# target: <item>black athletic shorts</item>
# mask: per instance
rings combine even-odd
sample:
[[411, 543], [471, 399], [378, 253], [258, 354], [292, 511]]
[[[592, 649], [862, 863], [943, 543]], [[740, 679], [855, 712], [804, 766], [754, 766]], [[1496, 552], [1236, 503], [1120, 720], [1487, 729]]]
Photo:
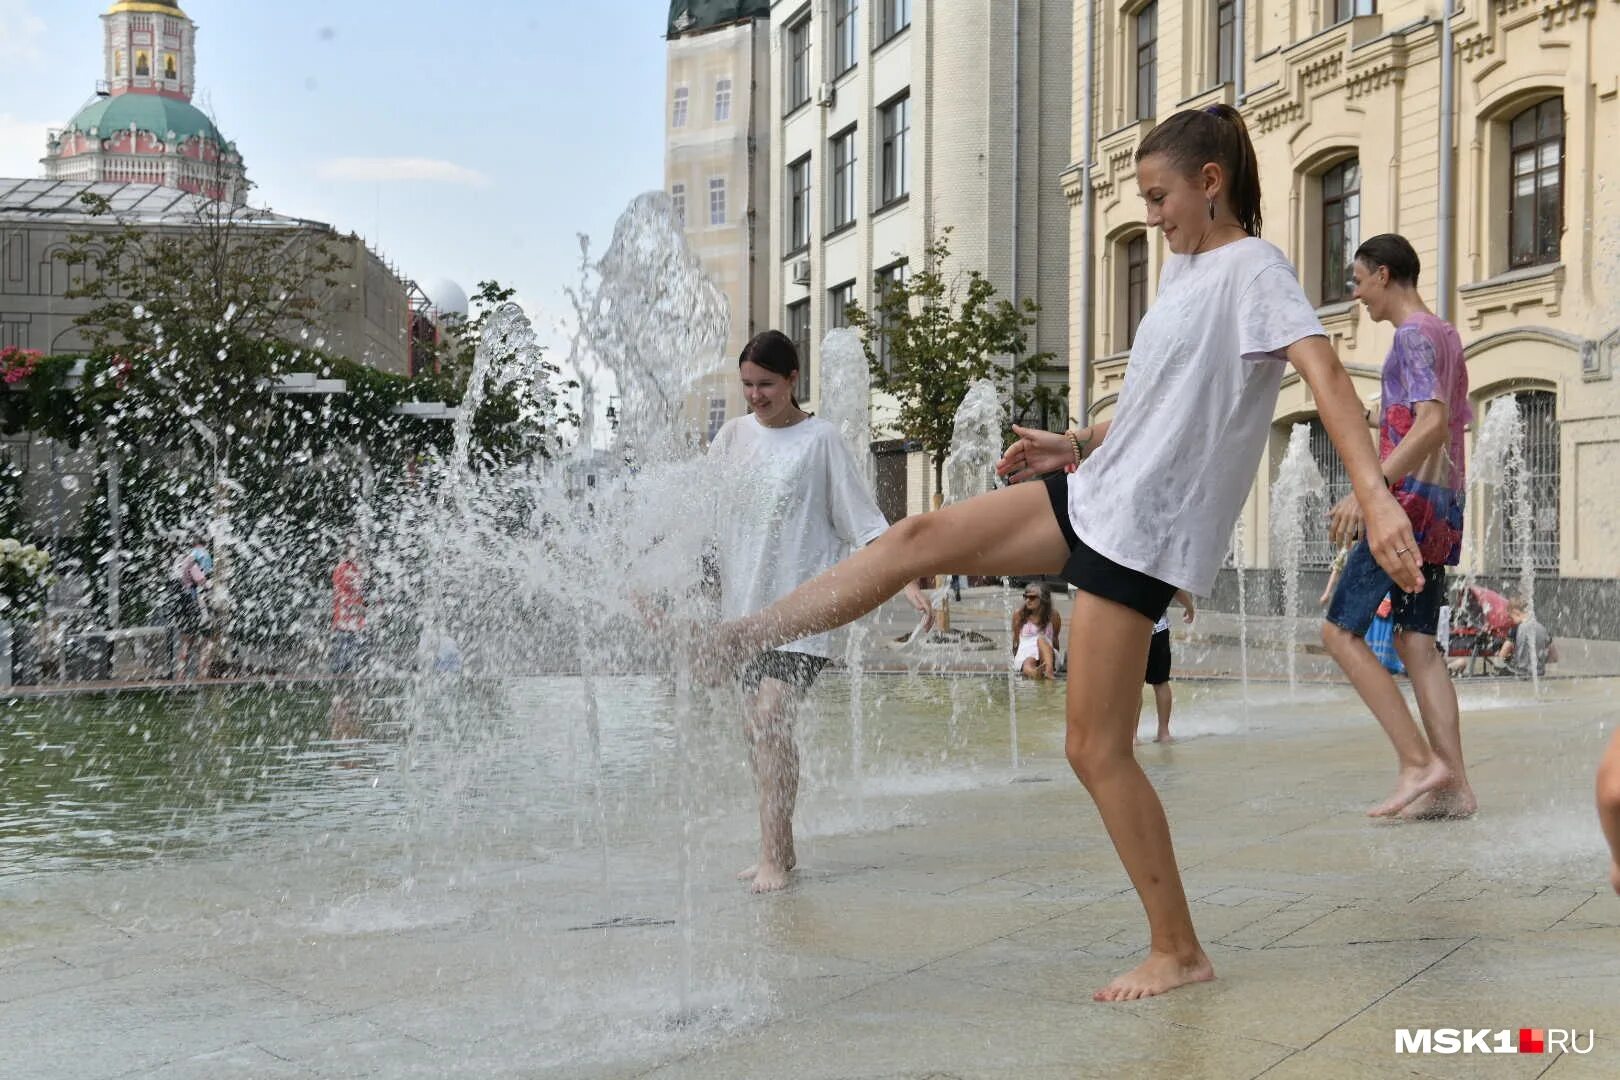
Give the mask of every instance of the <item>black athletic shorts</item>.
[[1051, 505], [1071, 554], [1061, 572], [1061, 577], [1080, 590], [1130, 608], [1155, 623], [1163, 616], [1175, 594], [1176, 587], [1136, 570], [1121, 565], [1098, 553], [1083, 542], [1074, 531], [1068, 512], [1068, 474], [1060, 472], [1046, 476], [1045, 482]]
[[792, 651], [772, 650], [758, 654], [745, 667], [738, 678], [742, 688], [747, 693], [757, 692], [763, 679], [770, 678], [787, 684], [802, 694], [809, 690], [821, 672], [831, 662], [826, 658]]
[[1171, 636], [1168, 628], [1152, 635], [1144, 682], [1148, 685], [1157, 686], [1170, 681], [1172, 661]]

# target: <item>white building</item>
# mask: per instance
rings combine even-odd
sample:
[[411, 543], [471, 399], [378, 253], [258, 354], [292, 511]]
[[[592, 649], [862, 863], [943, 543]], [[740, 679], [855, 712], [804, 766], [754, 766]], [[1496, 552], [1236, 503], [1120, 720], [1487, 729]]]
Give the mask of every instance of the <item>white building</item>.
[[[953, 267], [983, 270], [1003, 298], [1036, 300], [1043, 308], [1027, 348], [1057, 354], [1050, 381], [1065, 383], [1070, 329], [1068, 312], [1069, 213], [1058, 177], [1070, 159], [1072, 3], [1063, 0], [779, 0], [770, 4], [769, 105], [771, 198], [766, 222], [769, 298], [761, 319], [794, 337], [809, 368], [809, 407], [819, 399], [819, 343], [852, 299], [870, 310], [879, 278], [904, 275], [926, 246], [950, 226]], [[933, 480], [924, 455], [908, 453], [884, 426], [881, 399], [874, 415], [879, 502], [892, 518], [930, 508]], [[1031, 418], [1061, 427], [1067, 417]]]

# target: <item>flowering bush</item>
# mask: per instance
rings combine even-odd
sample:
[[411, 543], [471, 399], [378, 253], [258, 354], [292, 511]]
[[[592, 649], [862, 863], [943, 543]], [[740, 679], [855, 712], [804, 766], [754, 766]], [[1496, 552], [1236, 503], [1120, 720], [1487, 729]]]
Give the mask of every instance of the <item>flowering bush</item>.
[[9, 619], [25, 618], [41, 614], [47, 588], [53, 579], [49, 573], [51, 559], [49, 554], [32, 545], [23, 544], [12, 538], [0, 538], [0, 618]]
[[7, 346], [0, 350], [0, 381], [9, 386], [22, 381], [32, 375], [44, 355], [40, 351], [23, 349], [16, 346]]

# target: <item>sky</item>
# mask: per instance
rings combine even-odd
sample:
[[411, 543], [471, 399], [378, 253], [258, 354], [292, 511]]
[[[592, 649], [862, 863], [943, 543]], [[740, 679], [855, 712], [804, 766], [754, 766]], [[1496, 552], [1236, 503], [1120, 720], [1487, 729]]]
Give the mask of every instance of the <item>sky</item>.
[[[543, 331], [565, 304], [560, 290], [577, 276], [578, 232], [589, 233], [599, 254], [621, 209], [638, 193], [663, 187], [664, 0], [471, 0], [450, 4], [428, 0], [259, 0], [180, 0], [199, 30], [196, 99], [243, 155], [254, 190], [249, 202], [359, 233], [402, 272], [423, 285], [449, 278], [471, 293], [481, 279], [512, 285]], [[112, 0], [0, 0], [0, 176], [37, 177], [47, 128], [64, 124], [92, 95], [102, 72], [102, 15]]]

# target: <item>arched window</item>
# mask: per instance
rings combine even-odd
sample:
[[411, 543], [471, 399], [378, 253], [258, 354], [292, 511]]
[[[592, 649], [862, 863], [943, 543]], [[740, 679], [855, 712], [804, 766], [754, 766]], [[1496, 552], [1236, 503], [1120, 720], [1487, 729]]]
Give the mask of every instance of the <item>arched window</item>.
[[164, 61], [164, 78], [169, 81], [177, 81], [178, 77], [177, 62], [174, 54], [166, 54]]
[[1321, 303], [1326, 304], [1347, 301], [1353, 293], [1352, 261], [1359, 242], [1360, 180], [1359, 159], [1351, 158], [1331, 167], [1323, 174], [1321, 182], [1321, 212], [1322, 264]]
[[1564, 146], [1562, 97], [1555, 97], [1524, 110], [1509, 120], [1509, 238], [1510, 266], [1517, 267], [1550, 263], [1559, 261], [1563, 214], [1562, 183]]
[[[1561, 462], [1559, 428], [1556, 416], [1556, 395], [1549, 390], [1528, 390], [1515, 393], [1523, 430], [1524, 473], [1520, 476], [1508, 476], [1491, 509], [1498, 567], [1505, 571], [1522, 571], [1526, 549], [1534, 570], [1555, 572], [1559, 569]], [[1528, 522], [1520, 522], [1514, 508], [1519, 504], [1520, 484], [1524, 484], [1528, 497]]]
[[134, 74], [138, 77], [149, 77], [151, 73], [150, 60], [149, 54], [144, 51], [137, 51], [135, 58], [135, 63]]
[[1127, 349], [1133, 345], [1137, 330], [1146, 312], [1148, 301], [1148, 247], [1146, 233], [1138, 233], [1124, 244], [1124, 341]]

